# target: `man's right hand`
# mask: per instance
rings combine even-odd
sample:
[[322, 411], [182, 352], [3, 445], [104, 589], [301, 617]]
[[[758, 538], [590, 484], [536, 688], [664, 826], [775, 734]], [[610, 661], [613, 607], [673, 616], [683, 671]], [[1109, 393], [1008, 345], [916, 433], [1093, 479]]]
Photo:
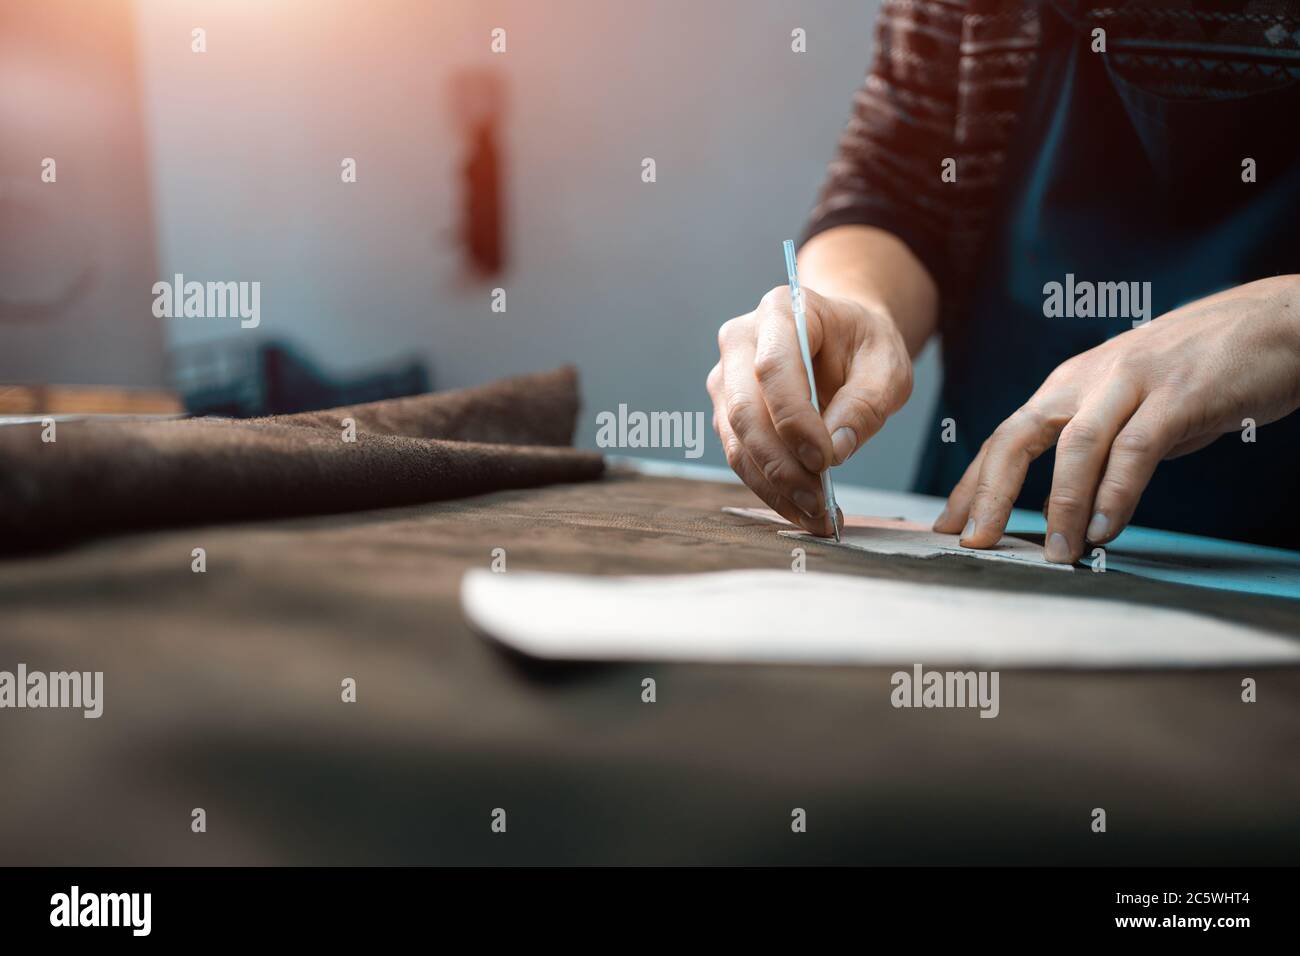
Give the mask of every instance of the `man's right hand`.
[[783, 517], [815, 534], [830, 536], [834, 532], [821, 491], [820, 473], [833, 464], [840, 465], [879, 430], [888, 417], [904, 405], [912, 390], [912, 364], [900, 330], [889, 317], [849, 299], [823, 297], [810, 289], [804, 288], [809, 344], [823, 415], [812, 407], [787, 286], [771, 289], [753, 312], [728, 320], [719, 331], [720, 359], [708, 375], [707, 386], [714, 405], [713, 423], [731, 467], [756, 494]]

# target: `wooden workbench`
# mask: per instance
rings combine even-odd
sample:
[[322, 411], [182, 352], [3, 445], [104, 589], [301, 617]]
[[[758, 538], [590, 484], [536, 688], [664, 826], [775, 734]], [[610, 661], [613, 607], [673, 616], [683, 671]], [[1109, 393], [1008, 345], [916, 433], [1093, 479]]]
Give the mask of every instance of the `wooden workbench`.
[[[0, 668], [103, 670], [106, 703], [98, 721], [70, 711], [0, 711], [0, 862], [93, 864], [252, 863], [1278, 863], [1300, 859], [1300, 668], [1122, 672], [1003, 671], [1000, 717], [982, 721], [973, 710], [893, 710], [887, 668], [664, 665], [550, 665], [514, 657], [471, 631], [457, 605], [461, 574], [505, 547], [510, 567], [615, 574], [790, 566], [790, 545], [771, 527], [720, 514], [721, 506], [757, 503], [737, 485], [616, 474], [606, 480], [359, 514], [176, 530], [106, 539], [47, 556], [0, 561]], [[1166, 604], [1300, 635], [1300, 602], [1110, 574], [1066, 574], [958, 559], [924, 561], [809, 548], [808, 569]], [[1258, 680], [1258, 703], [1239, 700], [1243, 676]], [[1090, 832], [1092, 808], [1107, 809], [1108, 833]], [[489, 830], [494, 807], [508, 811], [507, 834]], [[790, 832], [792, 808], [807, 810], [807, 833]], [[657, 703], [641, 702], [641, 679], [656, 678]], [[208, 833], [191, 833], [191, 811], [206, 810]], [[357, 702], [341, 702], [341, 681], [356, 679]], [[206, 549], [207, 572], [191, 572], [193, 548]]]

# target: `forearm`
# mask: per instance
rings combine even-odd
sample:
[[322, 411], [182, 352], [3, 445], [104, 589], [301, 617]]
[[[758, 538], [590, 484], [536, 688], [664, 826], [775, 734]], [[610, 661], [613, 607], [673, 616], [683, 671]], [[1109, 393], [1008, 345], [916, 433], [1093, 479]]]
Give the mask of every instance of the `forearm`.
[[899, 328], [910, 354], [915, 358], [936, 328], [938, 312], [938, 289], [928, 270], [903, 242], [890, 233], [874, 227], [845, 224], [813, 236], [801, 249], [798, 257], [801, 280], [805, 286], [825, 296], [850, 299], [889, 316]]

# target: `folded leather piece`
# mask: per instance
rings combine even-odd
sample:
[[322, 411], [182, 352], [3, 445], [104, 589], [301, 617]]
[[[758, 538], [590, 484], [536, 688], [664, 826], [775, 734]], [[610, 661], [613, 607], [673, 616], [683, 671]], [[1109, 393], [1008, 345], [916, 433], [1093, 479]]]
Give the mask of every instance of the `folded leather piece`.
[[[11, 551], [56, 545], [104, 533], [172, 525], [318, 514], [396, 506], [600, 477], [605, 466], [601, 455], [566, 447], [572, 440], [579, 404], [576, 371], [568, 366], [555, 371], [500, 380], [485, 386], [294, 415], [248, 420], [209, 418], [151, 421], [59, 421], [54, 442], [42, 442], [40, 424], [0, 426], [0, 549]], [[355, 442], [343, 441], [346, 418], [355, 420]]]
[[313, 426], [340, 432], [342, 418], [354, 418], [357, 431], [420, 438], [516, 445], [569, 446], [572, 442], [580, 401], [576, 369], [569, 365], [550, 371], [497, 380], [485, 385], [316, 411], [248, 420], [254, 422]]

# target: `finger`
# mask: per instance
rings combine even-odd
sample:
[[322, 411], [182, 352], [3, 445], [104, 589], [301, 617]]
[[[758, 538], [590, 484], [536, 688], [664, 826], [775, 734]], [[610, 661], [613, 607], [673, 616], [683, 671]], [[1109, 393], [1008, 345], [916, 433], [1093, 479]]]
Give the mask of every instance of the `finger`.
[[729, 341], [722, 357], [721, 389], [725, 408], [726, 423], [740, 444], [743, 451], [767, 482], [774, 486], [781, 495], [793, 501], [807, 514], [818, 516], [824, 512], [820, 478], [802, 466], [779, 437], [759, 390], [759, 386], [754, 370], [754, 346], [747, 336], [740, 335]]
[[1085, 533], [1092, 517], [1095, 497], [1114, 440], [1142, 400], [1138, 389], [1125, 381], [1113, 380], [1089, 394], [1078, 411], [1062, 429], [1057, 441], [1051, 488], [1047, 505], [1047, 528], [1044, 551], [1045, 558], [1052, 563], [1074, 563], [1085, 550]]
[[719, 434], [728, 463], [746, 485], [770, 507], [792, 524], [818, 535], [828, 536], [834, 533], [826, 513], [817, 518], [805, 513], [792, 501], [784, 496], [762, 473], [747, 454], [727, 423], [725, 416], [718, 416]]
[[996, 544], [1001, 538], [1031, 462], [1053, 444], [1070, 416], [1059, 414], [1050, 414], [1038, 406], [1027, 404], [1002, 423], [988, 440], [968, 519], [962, 533], [961, 544], [966, 547], [987, 548]]
[[833, 395], [824, 415], [826, 426], [831, 435], [835, 454], [834, 463], [841, 464], [880, 430], [890, 416], [899, 410], [910, 396], [912, 388], [912, 371], [910, 361], [900, 343], [879, 338], [865, 340], [851, 358], [848, 373], [843, 384]]
[[950, 494], [943, 510], [933, 525], [933, 530], [941, 533], [956, 534], [963, 529], [968, 519], [970, 508], [975, 492], [987, 445], [985, 443], [965, 471], [963, 476]]
[[[830, 436], [822, 419], [820, 409], [812, 404], [807, 375], [800, 348], [788, 288], [776, 288], [764, 297], [757, 310], [758, 332], [754, 368], [762, 396], [777, 434], [788, 449], [809, 472], [817, 475], [831, 464], [833, 454]], [[814, 356], [823, 341], [818, 309], [826, 301], [809, 290], [805, 290], [805, 297], [810, 353]]]
[[1114, 540], [1131, 520], [1141, 497], [1159, 463], [1181, 436], [1182, 430], [1179, 417], [1173, 413], [1166, 401], [1157, 396], [1148, 396], [1119, 432], [1112, 443], [1104, 473], [1097, 491], [1093, 514], [1088, 525], [1086, 536], [1090, 543], [1103, 544]]
[[721, 389], [722, 377], [721, 363], [719, 361], [711, 370], [706, 379], [706, 389], [713, 405], [712, 425], [715, 432], [721, 440], [722, 434], [719, 424], [720, 415], [725, 413], [724, 397]]

